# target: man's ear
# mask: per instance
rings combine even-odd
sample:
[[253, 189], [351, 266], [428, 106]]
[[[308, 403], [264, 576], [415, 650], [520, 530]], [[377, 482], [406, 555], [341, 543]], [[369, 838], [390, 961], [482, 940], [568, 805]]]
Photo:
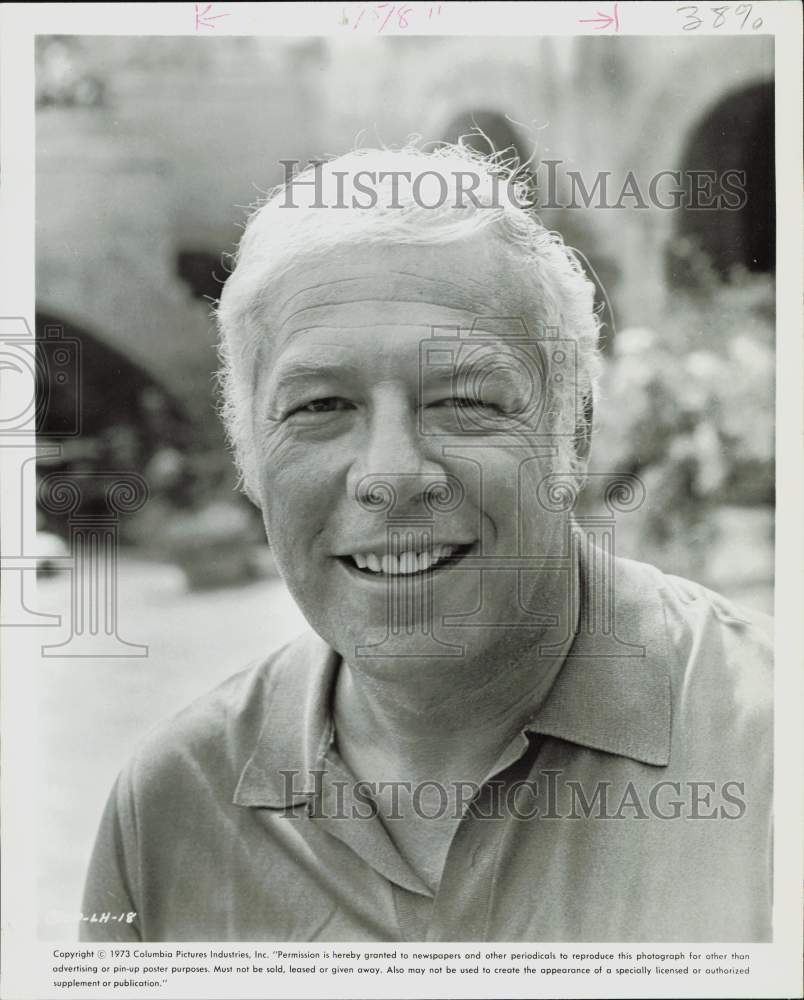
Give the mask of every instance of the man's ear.
[[265, 513], [256, 491], [250, 487], [248, 481], [244, 479], [242, 486], [242, 490], [253, 505], [260, 512], [266, 539], [270, 548], [272, 545], [270, 536], [268, 530], [268, 525]]
[[239, 478], [238, 485], [241, 490], [255, 507], [261, 511], [261, 504], [256, 490], [252, 484], [252, 479], [244, 463], [239, 466]]
[[244, 476], [241, 480], [241, 488], [242, 490], [250, 501], [258, 510], [262, 510], [260, 501], [256, 492], [251, 486], [247, 478]]
[[582, 414], [577, 420], [574, 444], [577, 457], [584, 462], [588, 461], [590, 455], [594, 413], [594, 403], [591, 391], [584, 399]]

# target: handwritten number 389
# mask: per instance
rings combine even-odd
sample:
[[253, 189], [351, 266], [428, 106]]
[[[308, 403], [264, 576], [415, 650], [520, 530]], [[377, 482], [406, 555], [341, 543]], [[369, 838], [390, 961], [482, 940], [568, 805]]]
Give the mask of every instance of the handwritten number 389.
[[[704, 22], [702, 17], [698, 16], [698, 12], [701, 8], [695, 5], [687, 5], [676, 8], [677, 13], [686, 13], [686, 20], [682, 27], [683, 31], [693, 31], [699, 28]], [[716, 7], [710, 7], [709, 12], [714, 15], [711, 27], [716, 30], [726, 24], [726, 16], [731, 8], [727, 5]], [[744, 29], [753, 9], [753, 4], [740, 4], [734, 8], [734, 16], [741, 19], [740, 30]], [[763, 25], [763, 19], [758, 16], [751, 24], [751, 30], [757, 30]]]

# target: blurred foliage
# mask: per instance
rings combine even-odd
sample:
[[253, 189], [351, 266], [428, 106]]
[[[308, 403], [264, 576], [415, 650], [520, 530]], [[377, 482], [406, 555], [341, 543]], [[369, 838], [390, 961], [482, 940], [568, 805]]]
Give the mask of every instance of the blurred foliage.
[[[655, 329], [631, 328], [618, 332], [602, 379], [592, 470], [636, 473], [646, 486], [647, 500], [642, 511], [622, 519], [635, 551], [623, 553], [658, 563], [671, 571], [706, 577], [711, 548], [718, 542], [714, 510], [727, 506], [773, 505], [774, 499], [774, 283], [769, 276], [736, 271], [728, 282], [706, 281], [705, 290], [694, 295], [674, 294]], [[586, 501], [591, 507], [599, 498]]]
[[85, 45], [80, 37], [66, 36], [38, 36], [36, 55], [36, 107], [41, 108], [52, 106], [63, 107], [103, 107], [107, 102], [107, 83], [102, 74], [86, 66]]

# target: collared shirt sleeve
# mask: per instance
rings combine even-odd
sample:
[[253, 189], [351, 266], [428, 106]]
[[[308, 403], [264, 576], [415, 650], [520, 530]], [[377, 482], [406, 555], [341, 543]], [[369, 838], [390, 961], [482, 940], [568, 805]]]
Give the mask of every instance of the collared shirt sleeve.
[[105, 806], [92, 854], [84, 889], [78, 938], [83, 941], [137, 941], [141, 939], [137, 909], [135, 872], [131, 871], [131, 859], [136, 858], [136, 825], [128, 774], [125, 770], [116, 780]]

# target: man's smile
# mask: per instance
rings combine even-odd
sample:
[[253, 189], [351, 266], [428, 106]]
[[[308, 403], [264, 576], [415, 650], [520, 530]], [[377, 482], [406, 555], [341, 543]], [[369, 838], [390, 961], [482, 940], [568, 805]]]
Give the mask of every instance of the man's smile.
[[462, 543], [457, 542], [434, 544], [424, 539], [419, 546], [398, 546], [395, 552], [387, 552], [385, 545], [336, 557], [347, 568], [365, 577], [386, 578], [396, 576], [409, 576], [422, 575], [455, 565], [474, 549], [476, 542]]

